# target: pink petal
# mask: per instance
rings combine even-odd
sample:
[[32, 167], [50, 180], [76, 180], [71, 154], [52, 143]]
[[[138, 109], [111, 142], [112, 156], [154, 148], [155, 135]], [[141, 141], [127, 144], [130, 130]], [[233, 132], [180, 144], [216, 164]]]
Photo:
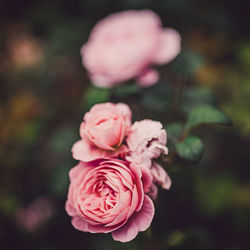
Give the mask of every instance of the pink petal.
[[158, 193], [158, 188], [153, 182], [150, 188], [149, 192], [147, 192], [147, 194], [152, 200], [156, 200]]
[[161, 41], [161, 45], [154, 59], [154, 62], [159, 64], [163, 64], [167, 63], [175, 58], [179, 53], [181, 49], [181, 38], [179, 33], [174, 29], [170, 28], [165, 28], [167, 29], [163, 29], [162, 34]]
[[65, 209], [69, 216], [75, 216], [76, 214], [75, 209], [74, 208], [68, 200], [67, 200], [65, 205]]
[[93, 84], [98, 87], [103, 88], [109, 88], [115, 85], [117, 85], [112, 78], [113, 77], [107, 77], [103, 75], [99, 74], [90, 74], [90, 78]]
[[96, 147], [90, 142], [85, 138], [83, 138], [83, 139], [76, 142], [73, 146], [71, 152], [72, 150], [72, 155], [74, 159], [79, 160], [85, 162], [87, 162], [102, 158], [113, 157], [120, 155], [121, 155], [127, 152], [127, 147], [124, 145], [123, 145], [114, 151], [110, 151], [101, 149]]
[[166, 171], [158, 164], [155, 162], [153, 162], [151, 169], [151, 171], [154, 181], [158, 184], [164, 189], [170, 189], [172, 183], [170, 178]]
[[74, 167], [70, 169], [69, 173], [69, 177], [71, 182], [75, 180], [83, 171], [86, 171], [86, 168], [89, 166], [83, 162], [79, 162], [78, 165], [77, 165]]
[[153, 85], [157, 83], [159, 79], [159, 74], [156, 70], [150, 69], [149, 69], [146, 71], [141, 75], [137, 78], [138, 84], [143, 87], [148, 87]]
[[86, 232], [90, 231], [88, 229], [88, 223], [83, 220], [83, 219], [78, 216], [75, 216], [73, 217], [71, 222], [74, 228], [81, 231]]
[[139, 212], [135, 213], [128, 221], [127, 223], [120, 228], [112, 232], [113, 239], [119, 241], [123, 242], [127, 242], [133, 240], [140, 231], [145, 231], [151, 224], [154, 214], [154, 206], [152, 201], [146, 194], [145, 196], [142, 208]]
[[144, 191], [145, 193], [149, 192], [151, 186], [153, 181], [153, 176], [152, 178], [151, 171], [148, 169], [150, 168], [144, 167], [139, 168], [141, 169], [142, 175], [142, 179]]

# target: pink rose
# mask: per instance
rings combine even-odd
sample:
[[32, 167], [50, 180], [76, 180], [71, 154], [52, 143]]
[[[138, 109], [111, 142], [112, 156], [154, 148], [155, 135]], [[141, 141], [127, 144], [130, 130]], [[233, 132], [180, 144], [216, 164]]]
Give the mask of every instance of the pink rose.
[[133, 240], [139, 231], [145, 231], [150, 225], [154, 215], [154, 206], [150, 198], [144, 193], [149, 191], [152, 181], [152, 177], [147, 171], [143, 171], [134, 164], [116, 159], [112, 159], [106, 160], [103, 159], [86, 163], [80, 162], [77, 166], [70, 170], [70, 183], [66, 208], [67, 213], [72, 217], [72, 225], [77, 229], [81, 231], [95, 233], [107, 233], [111, 232], [114, 239], [118, 241], [125, 242]]
[[110, 87], [128, 80], [132, 78], [136, 78], [141, 86], [149, 86], [155, 83], [158, 79], [158, 73], [150, 68], [152, 64], [163, 64], [167, 63], [176, 57], [180, 51], [180, 45], [181, 39], [179, 33], [173, 29], [169, 28], [162, 28], [162, 24], [160, 18], [153, 12], [149, 10], [143, 10], [139, 11], [133, 10], [112, 14], [97, 23], [91, 33], [88, 42], [84, 44], [81, 50], [82, 60], [83, 64], [87, 69], [94, 85], [101, 87]]
[[150, 167], [152, 164], [152, 159], [155, 159], [159, 157], [161, 153], [168, 154], [168, 150], [166, 146], [167, 138], [166, 131], [161, 127], [163, 127], [161, 123], [156, 121], [149, 120], [148, 118], [144, 120], [140, 121], [133, 124], [128, 134], [126, 141], [130, 152], [128, 157], [127, 155], [127, 160], [138, 163], [140, 165]]
[[76, 160], [89, 161], [105, 157], [114, 157], [120, 154], [126, 153], [127, 149], [126, 145], [121, 145], [131, 126], [131, 111], [127, 105], [121, 103], [115, 104], [111, 103], [95, 104], [84, 116], [84, 120], [81, 124], [80, 128], [80, 132], [81, 140], [75, 143], [72, 148], [73, 156]]
[[[145, 168], [149, 169], [153, 178], [153, 182], [158, 184], [164, 189], [169, 189], [171, 185], [171, 179], [163, 168], [153, 160], [159, 157], [161, 153], [168, 154], [168, 150], [166, 146], [167, 138], [166, 131], [162, 128], [162, 124], [160, 122], [149, 120], [144, 120], [139, 122], [135, 122], [132, 126], [126, 140], [129, 150], [129, 152], [126, 158], [128, 161], [136, 163], [140, 168]], [[155, 185], [153, 185], [150, 190], [151, 197], [154, 198], [157, 196], [157, 189]]]

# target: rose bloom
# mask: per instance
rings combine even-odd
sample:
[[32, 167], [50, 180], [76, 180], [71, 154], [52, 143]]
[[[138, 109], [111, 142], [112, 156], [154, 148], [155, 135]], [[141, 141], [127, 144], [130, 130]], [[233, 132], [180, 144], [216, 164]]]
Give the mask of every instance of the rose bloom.
[[[140, 121], [133, 124], [129, 132], [126, 140], [129, 150], [129, 152], [126, 158], [129, 162], [133, 162], [142, 168], [147, 167], [150, 171], [153, 177], [153, 181], [159, 185], [164, 189], [169, 189], [171, 185], [171, 179], [163, 168], [153, 160], [158, 158], [162, 154], [168, 154], [168, 150], [166, 146], [167, 139], [167, 135], [161, 123], [157, 121], [154, 121], [147, 119]], [[151, 189], [151, 193], [154, 192], [153, 198], [156, 198], [157, 191], [154, 185]]]
[[144, 120], [140, 121], [133, 124], [129, 132], [126, 140], [130, 153], [131, 154], [127, 157], [129, 161], [132, 161], [144, 166], [150, 167], [152, 164], [151, 160], [159, 157], [161, 153], [168, 154], [168, 150], [166, 146], [167, 139], [167, 135], [165, 130], [160, 122], [147, 119]]
[[126, 152], [127, 148], [125, 145], [121, 145], [131, 126], [131, 111], [129, 107], [125, 104], [121, 103], [116, 104], [110, 103], [95, 104], [84, 116], [84, 120], [81, 124], [80, 129], [80, 133], [81, 139], [73, 145], [72, 151], [74, 159], [84, 161], [89, 161], [104, 157], [114, 157], [118, 155]]
[[109, 15], [105, 18], [96, 24], [91, 33], [88, 41], [81, 49], [82, 61], [88, 72], [93, 84], [100, 87], [111, 87], [135, 77], [141, 86], [149, 86], [157, 82], [159, 77], [158, 72], [151, 68], [151, 64], [164, 64], [169, 62], [175, 58], [179, 53], [181, 40], [179, 33], [171, 28], [163, 28], [159, 16], [150, 10], [130, 10]]
[[66, 204], [66, 211], [72, 218], [72, 225], [77, 229], [81, 231], [95, 233], [107, 233], [112, 232], [114, 240], [125, 242], [129, 241], [135, 238], [139, 231], [145, 231], [150, 225], [154, 215], [154, 206], [152, 201], [145, 193], [149, 191], [152, 184], [152, 177], [148, 171], [144, 171], [139, 168], [133, 163], [129, 163], [118, 159], [102, 159], [86, 163], [81, 162], [69, 171], [70, 183], [68, 197]]

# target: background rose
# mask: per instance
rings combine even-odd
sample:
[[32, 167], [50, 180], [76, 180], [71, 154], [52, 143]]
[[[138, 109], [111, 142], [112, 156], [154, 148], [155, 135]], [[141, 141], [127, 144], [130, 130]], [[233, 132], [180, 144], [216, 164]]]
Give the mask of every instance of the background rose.
[[125, 104], [121, 103], [116, 104], [110, 103], [95, 104], [84, 116], [84, 120], [81, 124], [80, 128], [80, 132], [81, 140], [75, 143], [72, 148], [73, 156], [76, 160], [87, 161], [93, 160], [99, 158], [111, 156], [113, 157], [123, 153], [127, 150], [126, 146], [121, 145], [127, 133], [131, 126], [131, 111], [129, 107]]
[[72, 225], [77, 229], [85, 232], [100, 233], [105, 233], [112, 232], [113, 239], [124, 242], [129, 241], [136, 236], [139, 231], [144, 231], [150, 226], [154, 213], [154, 207], [151, 199], [143, 192], [148, 192], [152, 183], [152, 178], [147, 171], [143, 171], [134, 164], [127, 165], [129, 163], [116, 159], [99, 160], [88, 163], [80, 162], [77, 166], [70, 170], [70, 185], [68, 195], [68, 199], [66, 203], [66, 211], [72, 217]]
[[141, 85], [149, 86], [155, 83], [158, 79], [158, 73], [154, 70], [150, 69], [150, 64], [164, 64], [172, 60], [180, 51], [180, 35], [173, 29], [167, 28], [163, 29], [160, 18], [153, 12], [149, 10], [144, 10], [140, 11], [130, 10], [112, 14], [97, 23], [91, 33], [88, 42], [81, 48], [82, 59], [83, 65], [87, 68], [93, 84], [102, 87], [109, 87], [120, 83], [132, 78], [136, 77]]

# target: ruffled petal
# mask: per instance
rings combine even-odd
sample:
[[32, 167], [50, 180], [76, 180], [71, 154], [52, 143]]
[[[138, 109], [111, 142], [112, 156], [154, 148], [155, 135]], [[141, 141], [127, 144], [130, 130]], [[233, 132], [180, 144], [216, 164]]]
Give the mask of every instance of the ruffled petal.
[[141, 210], [133, 215], [128, 221], [127, 223], [120, 228], [111, 233], [114, 240], [120, 241], [123, 242], [127, 242], [133, 240], [140, 231], [145, 231], [151, 224], [154, 214], [154, 206], [152, 200], [146, 195], [144, 199], [143, 205]]

